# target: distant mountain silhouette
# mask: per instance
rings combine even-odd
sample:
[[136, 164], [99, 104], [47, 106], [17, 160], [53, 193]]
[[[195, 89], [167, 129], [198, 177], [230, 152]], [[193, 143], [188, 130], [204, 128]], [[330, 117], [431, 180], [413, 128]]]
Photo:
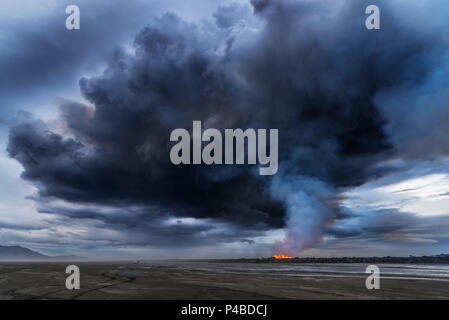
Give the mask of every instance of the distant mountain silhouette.
[[24, 247], [18, 246], [0, 246], [0, 260], [44, 260], [51, 259], [51, 258], [47, 256], [29, 249]]
[[76, 256], [72, 255], [62, 256], [48, 256], [24, 247], [18, 246], [0, 246], [0, 261], [65, 261], [84, 260], [83, 258]]

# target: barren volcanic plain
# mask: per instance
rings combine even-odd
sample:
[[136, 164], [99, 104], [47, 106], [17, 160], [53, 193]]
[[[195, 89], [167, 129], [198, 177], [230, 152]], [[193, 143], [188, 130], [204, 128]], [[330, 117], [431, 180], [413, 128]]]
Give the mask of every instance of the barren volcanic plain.
[[[368, 290], [365, 285], [367, 264], [359, 263], [346, 264], [250, 263], [186, 260], [161, 261], [105, 262], [0, 262], [0, 299], [449, 299], [449, 264], [378, 264], [381, 271], [380, 290]], [[66, 275], [64, 270], [68, 264], [75, 264], [80, 267], [81, 285], [80, 290], [68, 290], [65, 286]]]

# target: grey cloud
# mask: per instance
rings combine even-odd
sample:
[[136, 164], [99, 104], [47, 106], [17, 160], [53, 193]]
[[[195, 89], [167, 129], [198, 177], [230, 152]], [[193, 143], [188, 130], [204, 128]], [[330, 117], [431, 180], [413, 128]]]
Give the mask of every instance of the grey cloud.
[[97, 207], [71, 208], [58, 205], [41, 204], [39, 212], [53, 215], [58, 217], [57, 224], [71, 224], [75, 221], [90, 221], [89, 226], [97, 228], [105, 228], [116, 231], [120, 235], [117, 239], [108, 235], [103, 236], [93, 233], [86, 235], [73, 234], [74, 237], [78, 237], [87, 242], [104, 241], [109, 242], [108, 246], [141, 246], [150, 245], [159, 247], [164, 246], [200, 246], [210, 242], [217, 243], [222, 243], [238, 241], [246, 243], [255, 243], [248, 238], [260, 235], [260, 231], [234, 226], [224, 221], [209, 219], [197, 220], [193, 223], [184, 222], [166, 212], [158, 210], [158, 208], [132, 208], [128, 207], [120, 208], [101, 208]]
[[[50, 7], [47, 14], [38, 19], [34, 18], [27, 20], [19, 16], [13, 17], [6, 16], [1, 18], [0, 27], [5, 31], [3, 35], [4, 46], [0, 52], [0, 94], [1, 112], [5, 115], [19, 108], [25, 108], [36, 111], [35, 101], [36, 97], [48, 101], [48, 96], [52, 97], [66, 93], [68, 88], [73, 88], [82, 74], [86, 72], [95, 72], [114, 48], [130, 43], [129, 39], [141, 28], [141, 21], [152, 18], [161, 12], [160, 6], [156, 3], [150, 4], [135, 0], [127, 2], [125, 15], [123, 4], [116, 2], [107, 3], [97, 0], [91, 1], [81, 0], [76, 2], [81, 12], [81, 29], [75, 31], [66, 29], [65, 20], [68, 16], [65, 12], [65, 8], [74, 2], [65, 0], [59, 2], [52, 8]], [[27, 96], [23, 95], [23, 91], [27, 91]]]
[[340, 240], [346, 239], [352, 241], [365, 240], [369, 240], [373, 242], [391, 242], [392, 244], [409, 243], [427, 243], [448, 242], [447, 231], [449, 227], [449, 217], [445, 216], [419, 216], [406, 212], [402, 212], [396, 209], [390, 209], [374, 210], [369, 208], [366, 210], [360, 208], [353, 210], [351, 218], [344, 220], [338, 222], [326, 230], [326, 234]]
[[251, 18], [251, 10], [249, 6], [245, 5], [231, 4], [232, 5], [223, 6], [219, 7], [213, 15], [215, 19], [217, 25], [221, 28], [228, 28], [233, 26], [237, 24], [242, 21], [243, 22]]

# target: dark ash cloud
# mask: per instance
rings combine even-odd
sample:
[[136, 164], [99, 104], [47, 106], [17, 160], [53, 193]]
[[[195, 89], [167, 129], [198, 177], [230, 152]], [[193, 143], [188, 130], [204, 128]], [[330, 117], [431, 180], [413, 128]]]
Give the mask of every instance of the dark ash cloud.
[[[370, 32], [363, 28], [365, 1], [354, 4], [341, 4], [337, 14], [323, 2], [281, 1], [252, 1], [254, 15], [263, 21], [263, 27], [256, 31], [246, 23], [252, 13], [246, 7], [233, 6], [220, 8], [214, 15], [217, 25], [188, 23], [171, 13], [162, 15], [135, 37], [135, 56], [117, 50], [103, 75], [79, 80], [80, 90], [90, 104], [67, 102], [61, 105], [58, 131], [40, 120], [28, 118], [10, 127], [8, 153], [24, 166], [23, 178], [38, 186], [40, 199], [58, 199], [77, 204], [98, 204], [121, 207], [137, 206], [146, 208], [142, 214], [132, 216], [129, 222], [123, 222], [126, 217], [102, 220], [109, 226], [116, 224], [157, 233], [160, 229], [154, 219], [168, 215], [226, 222], [247, 233], [233, 233], [231, 238], [245, 241], [249, 233], [288, 226], [290, 239], [282, 249], [293, 252], [312, 246], [321, 239], [323, 229], [339, 211], [338, 194], [340, 188], [355, 186], [384, 173], [379, 161], [400, 156], [400, 150], [384, 129], [390, 119], [374, 103], [378, 94], [388, 89], [420, 84], [424, 78], [433, 72], [435, 65], [422, 58], [442, 45], [439, 36], [424, 38], [397, 24], [395, 15], [386, 11], [382, 17], [383, 31]], [[253, 174], [250, 166], [173, 166], [169, 160], [169, 133], [176, 128], [190, 128], [193, 120], [202, 120], [203, 127], [226, 128], [279, 128], [280, 170], [275, 177], [260, 177]], [[61, 208], [51, 211], [66, 216], [90, 219], [96, 215], [91, 212], [69, 212]], [[170, 243], [178, 245], [187, 239], [180, 228]], [[194, 238], [202, 230], [190, 229], [186, 234]], [[143, 237], [149, 243], [162, 243], [152, 238]], [[219, 237], [212, 241], [225, 241]]]

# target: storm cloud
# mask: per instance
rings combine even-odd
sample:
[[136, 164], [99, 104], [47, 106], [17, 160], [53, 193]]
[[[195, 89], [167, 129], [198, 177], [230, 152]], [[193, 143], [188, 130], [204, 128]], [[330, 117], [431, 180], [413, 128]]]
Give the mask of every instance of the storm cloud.
[[[420, 33], [406, 27], [398, 17], [401, 13], [389, 6], [388, 1], [377, 1], [382, 8], [382, 30], [370, 31], [364, 28], [366, 1], [299, 1], [253, 0], [250, 6], [233, 5], [220, 8], [209, 20], [198, 23], [187, 22], [172, 12], [163, 14], [141, 30], [135, 38], [133, 54], [119, 48], [108, 60], [108, 66], [100, 76], [79, 79], [79, 87], [86, 102], [67, 101], [61, 104], [59, 119], [48, 123], [26, 114], [10, 128], [7, 152], [25, 168], [22, 177], [38, 187], [38, 203], [60, 200], [65, 203], [116, 208], [120, 214], [75, 210], [47, 205], [41, 211], [79, 219], [97, 219], [109, 226], [119, 225], [153, 235], [140, 238], [137, 242], [161, 245], [167, 232], [174, 236], [166, 242], [175, 245], [194, 243], [210, 226], [164, 228], [163, 220], [172, 217], [189, 218], [226, 224], [232, 232], [209, 238], [215, 242], [240, 241], [264, 231], [279, 228], [288, 229], [286, 240], [280, 246], [283, 251], [295, 253], [318, 244], [330, 223], [341, 213], [339, 201], [342, 189], [361, 185], [390, 171], [384, 161], [410, 156], [414, 135], [407, 141], [409, 126], [414, 125], [413, 132], [419, 131], [415, 123], [400, 122], [407, 104], [394, 111], [386, 107], [412, 91], [415, 98], [435, 75], [435, 71], [447, 59], [447, 43], [439, 33]], [[259, 177], [252, 166], [173, 166], [169, 159], [169, 133], [176, 128], [191, 128], [192, 120], [201, 120], [204, 128], [279, 128], [279, 171], [274, 177]], [[442, 113], [445, 99], [434, 99], [435, 110]], [[411, 117], [419, 115], [423, 95], [411, 112]], [[429, 140], [442, 139], [440, 132], [428, 135]], [[437, 156], [447, 154], [448, 148], [438, 148]]]

